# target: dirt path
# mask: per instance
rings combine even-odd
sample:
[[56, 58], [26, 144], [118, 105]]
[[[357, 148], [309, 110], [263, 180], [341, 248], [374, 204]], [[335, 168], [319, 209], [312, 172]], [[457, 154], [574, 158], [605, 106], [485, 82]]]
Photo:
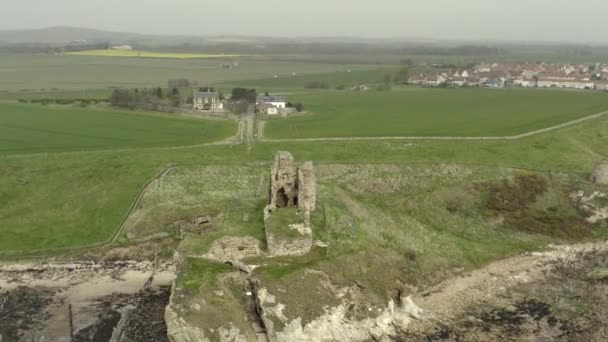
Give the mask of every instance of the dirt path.
[[593, 243], [564, 246], [555, 246], [544, 252], [536, 252], [497, 261], [481, 269], [464, 274], [458, 277], [449, 279], [413, 297], [413, 301], [425, 312], [423, 319], [411, 323], [408, 329], [423, 330], [430, 324], [438, 322], [444, 322], [463, 314], [467, 308], [480, 304], [490, 304], [506, 294], [509, 289], [519, 285], [542, 279], [554, 269], [591, 253], [603, 253], [608, 252], [608, 241], [598, 243]]
[[248, 145], [250, 145], [254, 143], [254, 137], [255, 115], [255, 109], [254, 105], [249, 105], [247, 111], [244, 115], [244, 119], [243, 119], [246, 126], [245, 131], [245, 137], [244, 142]]
[[260, 141], [267, 142], [302, 142], [325, 141], [342, 141], [365, 140], [439, 140], [456, 141], [460, 140], [465, 141], [504, 140], [504, 141], [521, 139], [557, 130], [566, 127], [578, 124], [587, 121], [599, 118], [607, 114], [608, 114], [608, 110], [557, 125], [512, 136], [480, 137], [465, 137], [443, 136], [431, 136], [427, 137], [415, 136], [395, 136], [373, 137], [350, 137], [328, 138], [305, 138], [283, 139], [267, 139], [261, 138]]

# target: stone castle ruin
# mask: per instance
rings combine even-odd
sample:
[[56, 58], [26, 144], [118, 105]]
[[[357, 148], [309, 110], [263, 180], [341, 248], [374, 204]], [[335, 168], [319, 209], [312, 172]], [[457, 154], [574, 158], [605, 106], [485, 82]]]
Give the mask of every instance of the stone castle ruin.
[[604, 161], [599, 162], [595, 167], [592, 173], [591, 180], [593, 183], [598, 184], [608, 185], [608, 160], [604, 160]]
[[271, 167], [269, 193], [269, 203], [264, 210], [265, 232], [270, 255], [299, 255], [306, 254], [312, 246], [312, 233], [310, 222], [310, 213], [316, 210], [316, 183], [313, 164], [309, 161], [297, 166], [293, 157], [289, 152], [281, 151], [275, 155], [274, 161]]

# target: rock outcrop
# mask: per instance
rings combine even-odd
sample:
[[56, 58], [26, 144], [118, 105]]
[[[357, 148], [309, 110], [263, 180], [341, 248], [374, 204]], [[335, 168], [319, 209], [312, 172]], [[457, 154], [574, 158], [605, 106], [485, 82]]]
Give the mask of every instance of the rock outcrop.
[[204, 256], [205, 258], [221, 262], [229, 262], [243, 259], [248, 257], [252, 257], [260, 255], [261, 251], [259, 247], [259, 241], [252, 237], [224, 237], [213, 242], [213, 243], [208, 252]]
[[608, 185], [608, 160], [604, 160], [604, 161], [599, 162], [595, 167], [592, 173], [591, 180], [593, 183], [597, 184]]

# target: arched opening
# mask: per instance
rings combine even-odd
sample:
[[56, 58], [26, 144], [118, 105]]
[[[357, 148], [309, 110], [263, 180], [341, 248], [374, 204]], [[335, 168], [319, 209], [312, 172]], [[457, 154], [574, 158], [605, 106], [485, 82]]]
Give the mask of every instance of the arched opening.
[[276, 203], [277, 207], [281, 208], [289, 206], [288, 205], [288, 197], [284, 188], [282, 188], [278, 191], [277, 196]]

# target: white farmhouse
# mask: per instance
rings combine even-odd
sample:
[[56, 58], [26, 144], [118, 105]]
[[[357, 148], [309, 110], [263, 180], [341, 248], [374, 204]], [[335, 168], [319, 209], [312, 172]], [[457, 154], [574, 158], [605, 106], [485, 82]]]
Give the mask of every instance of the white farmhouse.
[[285, 97], [279, 96], [258, 96], [256, 100], [256, 105], [259, 105], [263, 103], [270, 105], [279, 109], [285, 109], [286, 107], [287, 102]]
[[219, 110], [223, 109], [223, 105], [219, 98], [219, 93], [217, 92], [206, 91], [206, 92], [195, 91], [193, 95], [193, 109], [198, 110], [203, 110], [210, 111]]

